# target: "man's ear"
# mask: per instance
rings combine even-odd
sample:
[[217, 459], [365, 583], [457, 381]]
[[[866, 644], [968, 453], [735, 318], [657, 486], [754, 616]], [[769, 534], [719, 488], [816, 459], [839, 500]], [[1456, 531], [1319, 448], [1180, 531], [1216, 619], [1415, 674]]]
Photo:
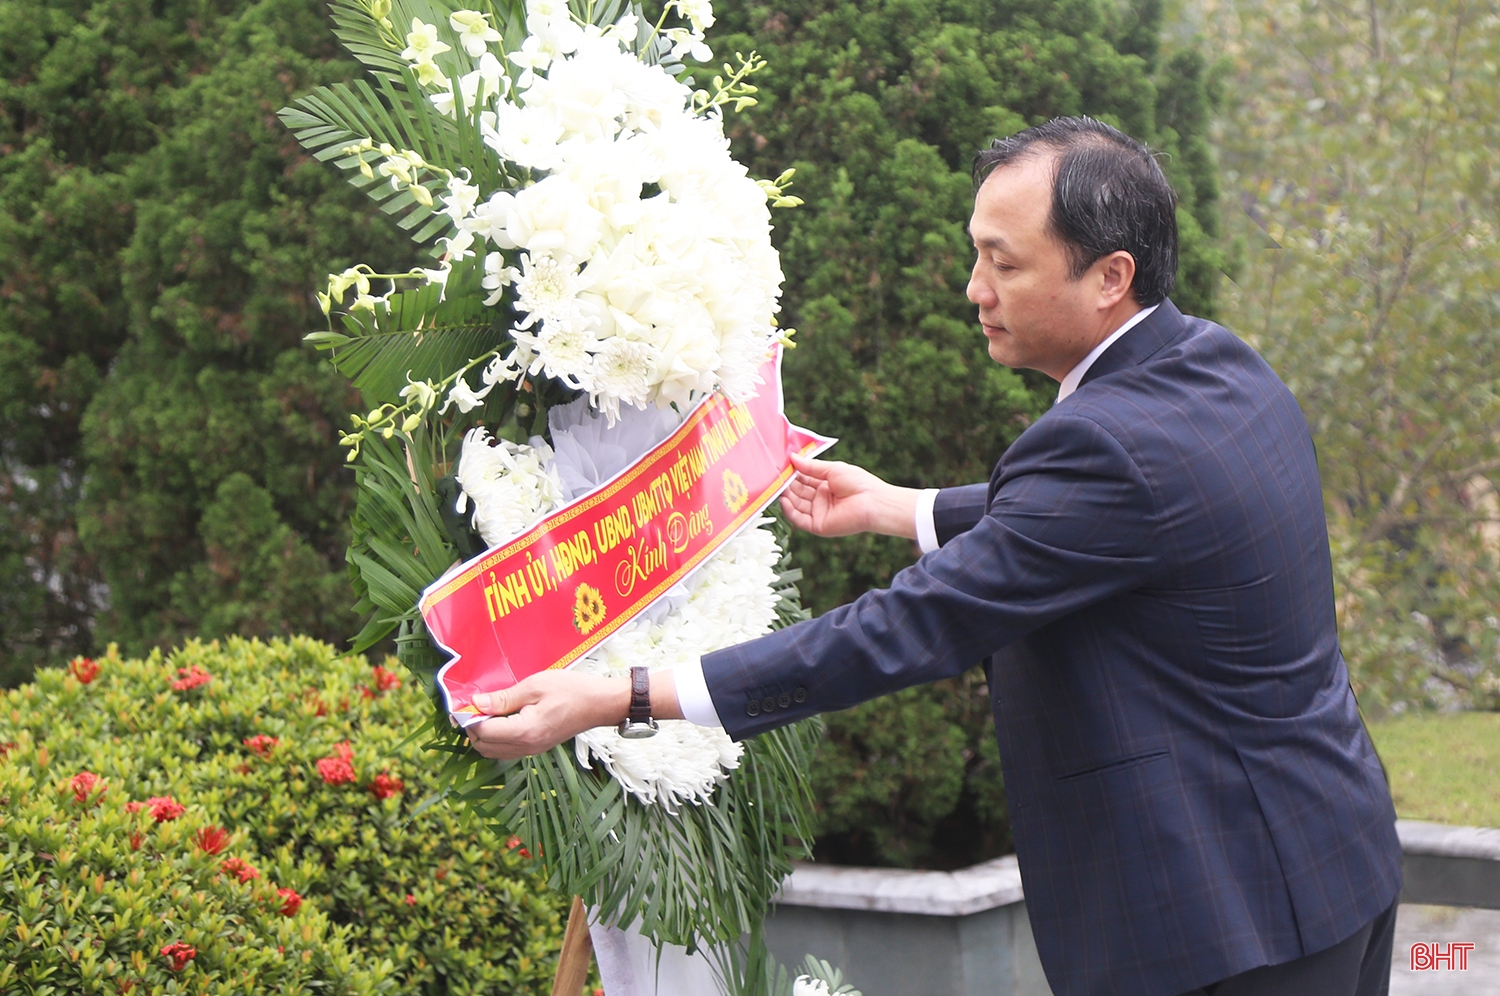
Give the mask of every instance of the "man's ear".
[[1096, 262], [1094, 266], [1098, 271], [1101, 279], [1098, 304], [1100, 311], [1107, 311], [1113, 308], [1131, 292], [1136, 269], [1136, 261], [1131, 253], [1121, 250], [1109, 254]]

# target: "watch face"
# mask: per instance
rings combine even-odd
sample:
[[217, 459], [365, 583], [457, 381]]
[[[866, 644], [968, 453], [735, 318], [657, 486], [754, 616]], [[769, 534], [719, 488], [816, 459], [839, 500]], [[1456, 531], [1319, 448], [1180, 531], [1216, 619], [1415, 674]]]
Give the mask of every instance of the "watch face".
[[644, 739], [654, 736], [658, 730], [655, 722], [638, 723], [627, 720], [620, 724], [619, 733], [622, 738], [629, 739]]

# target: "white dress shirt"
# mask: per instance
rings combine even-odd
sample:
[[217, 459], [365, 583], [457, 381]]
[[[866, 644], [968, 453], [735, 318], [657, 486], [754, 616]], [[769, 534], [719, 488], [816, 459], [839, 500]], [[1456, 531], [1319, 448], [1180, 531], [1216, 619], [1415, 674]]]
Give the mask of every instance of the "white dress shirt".
[[[723, 727], [707, 687], [700, 661], [694, 661], [675, 670], [676, 687], [680, 707], [685, 719], [700, 726]], [[1139, 311], [1090, 351], [1061, 381], [1055, 404], [1072, 394], [1095, 361], [1122, 336], [1154, 312], [1158, 304]], [[914, 515], [916, 540], [922, 553], [932, 552], [939, 547], [934, 518], [935, 499], [940, 489], [932, 488], [918, 493]]]

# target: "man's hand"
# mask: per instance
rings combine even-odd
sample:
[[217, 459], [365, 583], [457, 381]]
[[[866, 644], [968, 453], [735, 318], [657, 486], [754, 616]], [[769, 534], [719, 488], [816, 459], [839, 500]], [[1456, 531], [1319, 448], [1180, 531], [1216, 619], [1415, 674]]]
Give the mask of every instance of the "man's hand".
[[[628, 715], [631, 695], [629, 679], [558, 671], [546, 671], [528, 677], [511, 688], [474, 696], [474, 704], [491, 717], [466, 728], [472, 747], [486, 758], [508, 760], [540, 754], [590, 728], [616, 725]], [[682, 719], [671, 672], [654, 672], [651, 676], [652, 716], [657, 719]]]
[[868, 532], [915, 539], [915, 512], [918, 490], [891, 485], [869, 472], [847, 463], [815, 460], [793, 455], [790, 460], [798, 472], [781, 498], [781, 506], [787, 518], [794, 526], [819, 536], [829, 537]]

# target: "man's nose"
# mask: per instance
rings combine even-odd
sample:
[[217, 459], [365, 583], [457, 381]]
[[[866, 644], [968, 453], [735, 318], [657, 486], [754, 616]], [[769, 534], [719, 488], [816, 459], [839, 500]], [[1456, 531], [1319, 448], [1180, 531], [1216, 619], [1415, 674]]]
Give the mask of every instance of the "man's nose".
[[973, 303], [981, 307], [993, 306], [997, 299], [993, 289], [987, 286], [979, 277], [976, 265], [976, 271], [972, 273], [966, 289], [966, 297]]

